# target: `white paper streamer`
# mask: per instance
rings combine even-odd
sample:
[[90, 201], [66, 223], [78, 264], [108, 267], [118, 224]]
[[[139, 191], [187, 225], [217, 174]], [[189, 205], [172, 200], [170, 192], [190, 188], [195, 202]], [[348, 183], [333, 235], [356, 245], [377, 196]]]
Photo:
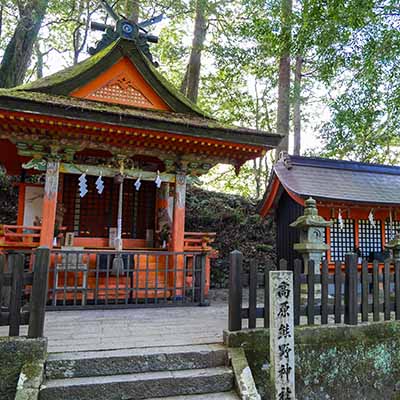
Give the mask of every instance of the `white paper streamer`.
[[97, 178], [96, 183], [96, 188], [99, 194], [101, 195], [104, 189], [104, 182], [102, 178], [102, 173], [99, 174], [101, 175]]
[[79, 178], [79, 187], [80, 197], [83, 198], [88, 192], [87, 184], [86, 173], [83, 173]]

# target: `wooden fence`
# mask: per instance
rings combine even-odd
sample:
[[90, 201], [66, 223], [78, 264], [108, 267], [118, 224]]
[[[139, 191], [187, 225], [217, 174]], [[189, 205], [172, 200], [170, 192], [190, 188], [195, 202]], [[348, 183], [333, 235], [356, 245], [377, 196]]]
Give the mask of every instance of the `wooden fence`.
[[[46, 248], [39, 248], [34, 252], [33, 261], [33, 268], [31, 272], [25, 268], [25, 259], [26, 255], [22, 252], [8, 252], [7, 258], [5, 254], [0, 254], [0, 326], [9, 326], [9, 336], [19, 336], [20, 332], [20, 326], [28, 324], [28, 337], [33, 338], [43, 337], [48, 275], [50, 256], [50, 251]], [[2, 299], [5, 300], [5, 305], [1, 306]]]
[[[357, 265], [357, 256], [353, 254], [347, 254], [344, 263], [336, 262], [333, 270], [329, 269], [327, 261], [322, 262], [319, 275], [314, 273], [314, 263], [310, 261], [308, 267], [308, 274], [302, 273], [302, 260], [295, 260], [293, 266], [289, 269], [286, 260], [280, 260], [279, 269], [284, 270], [293, 270], [294, 290], [294, 325], [306, 324], [311, 325], [318, 323], [323, 324], [334, 324], [343, 323], [356, 326], [359, 322], [380, 321], [382, 314], [384, 320], [396, 319], [400, 321], [400, 262], [387, 261], [383, 263], [375, 261], [370, 265], [366, 260]], [[233, 251], [231, 255], [229, 283], [229, 330], [233, 331], [242, 330], [243, 320], [248, 320], [248, 328], [256, 328], [258, 318], [263, 320], [262, 324], [265, 328], [269, 328], [269, 272], [267, 268], [264, 273], [257, 273], [257, 267], [256, 263], [251, 263], [248, 275], [242, 273], [242, 256], [241, 252]], [[243, 292], [246, 288], [248, 292], [248, 305], [243, 308]], [[256, 295], [260, 294], [259, 284], [263, 287], [262, 306]]]
[[112, 251], [84, 250], [52, 250], [49, 274], [48, 303], [47, 310], [75, 309], [152, 307], [186, 305], [207, 305], [208, 284], [207, 279], [207, 252], [172, 252], [160, 250], [148, 251], [124, 251], [120, 252]]

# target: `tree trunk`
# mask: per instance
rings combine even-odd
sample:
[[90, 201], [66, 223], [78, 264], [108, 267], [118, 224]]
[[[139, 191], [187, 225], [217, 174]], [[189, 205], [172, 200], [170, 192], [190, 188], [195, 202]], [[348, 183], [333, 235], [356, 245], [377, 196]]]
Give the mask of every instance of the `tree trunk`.
[[196, 103], [197, 102], [199, 86], [201, 65], [201, 55], [207, 31], [206, 7], [207, 5], [206, 0], [196, 0], [196, 10], [194, 32], [193, 36], [191, 52], [184, 78], [181, 85], [181, 92], [185, 95], [192, 101]]
[[39, 41], [36, 41], [35, 46], [35, 51], [37, 60], [36, 71], [36, 75], [38, 79], [42, 78], [43, 76], [43, 70], [44, 64], [43, 59], [43, 55], [40, 49], [40, 46]]
[[[255, 180], [256, 186], [256, 198], [259, 199], [261, 190], [261, 160], [262, 156], [259, 159], [259, 163], [257, 166], [257, 158], [253, 160], [253, 172]], [[258, 90], [258, 83], [256, 78], [255, 83], [254, 91], [255, 90], [256, 99], [255, 108], [256, 106], [255, 115], [255, 121], [256, 129], [259, 130], [260, 114], [260, 100]]]
[[2, 28], [3, 22], [3, 18], [4, 6], [2, 5], [0, 5], [0, 37], [2, 36], [2, 32], [3, 32]]
[[126, 0], [125, 7], [127, 18], [135, 22], [136, 23], [138, 23], [139, 19], [140, 6], [139, 1], [140, 0]]
[[10, 88], [23, 83], [25, 75], [30, 63], [34, 45], [48, 6], [48, 0], [38, 0], [36, 1], [30, 1], [20, 8], [20, 14], [18, 22], [13, 35], [5, 50], [3, 58], [0, 67], [0, 87]]
[[294, 137], [294, 146], [293, 155], [300, 155], [301, 145], [301, 84], [302, 74], [303, 58], [299, 54], [296, 58], [295, 71], [294, 84], [293, 115]]
[[281, 30], [280, 39], [281, 51], [279, 63], [279, 74], [278, 97], [277, 122], [277, 133], [284, 135], [284, 137], [276, 150], [276, 158], [278, 158], [281, 151], [288, 151], [289, 135], [290, 105], [290, 59], [291, 37], [292, 0], [281, 0]]

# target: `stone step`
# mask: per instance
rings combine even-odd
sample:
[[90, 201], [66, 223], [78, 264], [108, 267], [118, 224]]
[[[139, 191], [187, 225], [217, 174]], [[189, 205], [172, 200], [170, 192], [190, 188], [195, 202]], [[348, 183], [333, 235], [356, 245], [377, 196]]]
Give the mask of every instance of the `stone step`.
[[208, 393], [203, 394], [189, 395], [178, 396], [157, 398], [147, 399], [150, 400], [239, 400], [239, 399], [238, 395], [234, 392], [230, 392]]
[[56, 353], [50, 354], [46, 363], [46, 375], [47, 379], [56, 379], [130, 374], [149, 372], [183, 370], [210, 368], [227, 365], [227, 350], [221, 345], [213, 344], [209, 345], [175, 346], [163, 347], [126, 349], [106, 351], [78, 352]]
[[233, 387], [233, 371], [226, 367], [175, 371], [152, 372], [124, 375], [63, 379], [56, 379], [45, 382], [41, 387], [39, 400], [122, 400], [136, 400], [156, 398], [162, 398], [174, 396], [208, 393], [215, 393], [231, 391]]

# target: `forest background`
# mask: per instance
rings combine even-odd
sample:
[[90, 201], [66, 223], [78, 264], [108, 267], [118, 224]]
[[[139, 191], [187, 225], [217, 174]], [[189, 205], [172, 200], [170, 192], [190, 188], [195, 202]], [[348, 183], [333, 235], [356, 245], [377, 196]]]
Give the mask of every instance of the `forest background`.
[[[220, 255], [211, 271], [213, 287], [226, 287], [229, 252], [236, 248], [244, 252], [246, 265], [255, 258], [260, 266], [275, 262], [273, 221], [269, 218], [261, 219], [256, 211], [257, 203], [265, 191], [272, 163], [280, 152], [393, 164], [400, 162], [400, 4], [398, 0], [121, 0], [109, 1], [118, 13], [135, 21], [141, 21], [163, 13], [165, 19], [150, 29], [161, 39], [150, 47], [162, 73], [180, 90], [213, 117], [227, 123], [283, 134], [285, 138], [277, 150], [244, 165], [238, 177], [229, 166], [216, 167], [198, 183], [210, 192], [193, 186], [188, 190], [186, 228], [190, 231], [217, 231], [215, 247]], [[90, 30], [91, 21], [112, 23], [97, 1], [89, 0], [0, 0], [0, 88], [10, 88], [42, 77], [77, 63], [89, 56], [87, 50], [101, 38], [101, 33]], [[11, 179], [0, 170], [0, 223], [15, 224], [17, 191]]]
[[[281, 133], [286, 136], [277, 152], [245, 164], [238, 177], [230, 167], [218, 167], [203, 179], [203, 186], [223, 192], [239, 194], [252, 199], [260, 199], [265, 189], [272, 159], [284, 149], [294, 154], [304, 154], [355, 160], [396, 164], [400, 157], [400, 3], [396, 0], [118, 0], [110, 3], [118, 13], [138, 22], [163, 13], [164, 20], [151, 30], [160, 36], [160, 42], [150, 48], [160, 65], [160, 70], [184, 93], [212, 116], [228, 123]], [[74, 64], [88, 57], [87, 49], [100, 39], [101, 34], [90, 30], [90, 21], [111, 23], [98, 2], [89, 0], [0, 0], [0, 87], [12, 87], [41, 77]]]

